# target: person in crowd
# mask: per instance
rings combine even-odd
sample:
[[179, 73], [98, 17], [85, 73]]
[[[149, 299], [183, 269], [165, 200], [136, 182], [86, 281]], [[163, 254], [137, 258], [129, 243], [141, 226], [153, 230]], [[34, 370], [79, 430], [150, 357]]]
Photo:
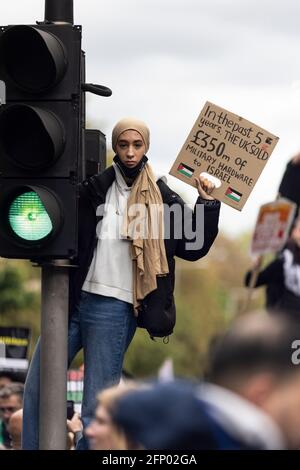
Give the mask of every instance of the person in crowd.
[[0, 371], [0, 389], [4, 388], [7, 385], [11, 384], [13, 381], [13, 380], [10, 373], [5, 371]]
[[97, 406], [95, 412], [95, 416], [86, 430], [85, 433], [90, 443], [90, 448], [93, 450], [129, 450], [135, 448], [135, 446], [127, 436], [113, 421], [113, 412], [119, 400], [128, 393], [139, 388], [139, 384], [132, 382], [126, 382], [121, 385], [112, 387], [105, 390], [100, 393], [97, 398]]
[[[115, 153], [113, 164], [101, 173], [90, 178], [81, 184], [79, 190], [79, 245], [77, 262], [78, 268], [71, 270], [70, 289], [69, 363], [83, 346], [85, 357], [84, 392], [82, 407], [82, 420], [85, 428], [93, 416], [96, 393], [119, 382], [125, 353], [134, 336], [137, 325], [147, 329], [151, 336], [165, 337], [172, 333], [175, 322], [175, 307], [173, 294], [175, 278], [175, 256], [194, 262], [207, 254], [217, 235], [220, 203], [210, 195], [214, 185], [202, 176], [196, 176], [195, 183], [199, 196], [194, 210], [186, 208], [182, 199], [167, 186], [165, 178], [157, 177], [146, 156], [150, 143], [150, 133], [146, 123], [127, 117], [116, 124], [112, 133], [112, 146]], [[39, 449], [38, 430], [40, 349], [38, 344], [26, 379], [23, 427], [23, 449]], [[181, 216], [165, 218], [171, 208], [178, 208]], [[76, 448], [87, 449], [87, 442], [82, 438]], [[184, 229], [186, 225], [195, 230], [192, 237]], [[200, 206], [204, 212], [203, 220], [196, 216]]]
[[[113, 421], [113, 412], [118, 401], [123, 396], [133, 390], [135, 390], [140, 386], [136, 383], [132, 382], [122, 382], [117, 386], [109, 387], [98, 394], [97, 399], [97, 403], [94, 417], [85, 431], [85, 434], [89, 442], [91, 450], [110, 450], [127, 449], [131, 448], [132, 444], [127, 438], [124, 432], [123, 432], [117, 427]], [[76, 443], [81, 439], [83, 432], [83, 426], [79, 414], [75, 413], [72, 419], [67, 421], [67, 428], [69, 433], [72, 434], [72, 440], [76, 447]]]
[[12, 414], [9, 420], [7, 429], [11, 440], [11, 446], [13, 450], [21, 450], [21, 437], [22, 429], [23, 411], [24, 410], [20, 409], [18, 410]]
[[296, 216], [298, 215], [300, 204], [300, 194], [299, 190], [300, 180], [300, 153], [298, 153], [289, 161], [287, 165], [283, 176], [279, 186], [278, 195], [282, 197], [286, 198], [297, 204], [297, 209]]
[[216, 342], [208, 368], [208, 383], [202, 385], [198, 395], [215, 421], [222, 427], [225, 445], [230, 442], [234, 445], [257, 449], [298, 449], [300, 445], [300, 370], [295, 345], [299, 340], [299, 322], [283, 314], [272, 316], [268, 315], [264, 312], [252, 312], [237, 319], [225, 334]]
[[74, 450], [74, 449], [79, 441], [82, 437], [83, 435], [83, 428], [82, 421], [81, 421], [79, 413], [75, 412], [72, 418], [71, 419], [67, 419], [67, 429], [68, 433], [67, 444], [67, 449], [70, 450]]
[[8, 427], [9, 421], [13, 413], [22, 408], [23, 404], [23, 397], [24, 385], [20, 383], [11, 383], [3, 387], [0, 391], [0, 417], [1, 421], [0, 436], [0, 441], [7, 449], [11, 449], [11, 439], [9, 433]]
[[211, 353], [207, 374], [207, 380], [199, 385], [193, 384], [172, 383], [154, 385], [150, 390], [134, 391], [121, 398], [116, 407], [113, 418], [115, 422], [132, 440], [144, 448], [151, 450], [252, 450], [299, 449], [300, 445], [300, 358], [300, 351], [295, 350], [295, 344], [300, 344], [299, 336], [297, 339], [298, 322], [283, 315], [272, 317], [264, 313], [251, 313], [237, 319], [224, 335], [217, 340]]
[[[295, 220], [299, 216], [300, 198], [299, 186], [300, 182], [300, 153], [297, 153], [288, 163], [279, 186], [277, 198], [282, 197], [296, 203], [297, 206], [294, 217]], [[282, 280], [280, 278], [278, 283], [276, 277], [275, 281], [268, 279], [266, 286], [266, 309], [272, 310], [275, 306], [275, 310], [278, 301], [281, 297], [284, 290]], [[261, 263], [261, 257], [257, 257], [253, 264], [253, 269]], [[277, 253], [277, 257], [281, 255], [281, 253]]]
[[[272, 296], [268, 293], [266, 307], [273, 312], [279, 311], [300, 318], [300, 218], [298, 217], [295, 221], [291, 231], [291, 235], [284, 249], [280, 255], [263, 269], [259, 274], [256, 281], [255, 287], [265, 286], [272, 287]], [[249, 286], [252, 270], [245, 275], [245, 284]], [[258, 263], [260, 263], [260, 257], [255, 259], [252, 269], [255, 269]]]
[[26, 376], [26, 372], [15, 372], [8, 370], [0, 370], [0, 389], [13, 382], [24, 383], [25, 381]]
[[[132, 444], [131, 449], [164, 450], [184, 451], [193, 450], [211, 450], [216, 449], [216, 445], [211, 424], [209, 419], [196, 395], [196, 389], [195, 384], [183, 381], [175, 380], [167, 383], [156, 382], [150, 387], [140, 390], [130, 392], [119, 400], [113, 412], [113, 421]], [[126, 450], [126, 445], [119, 450]]]

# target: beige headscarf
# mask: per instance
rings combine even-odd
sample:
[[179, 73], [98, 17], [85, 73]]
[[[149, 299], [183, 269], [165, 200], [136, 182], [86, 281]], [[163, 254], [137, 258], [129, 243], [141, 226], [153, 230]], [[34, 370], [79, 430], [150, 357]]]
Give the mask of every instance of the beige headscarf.
[[[157, 283], [156, 276], [166, 276], [169, 271], [164, 242], [164, 218], [163, 203], [160, 191], [156, 183], [155, 178], [150, 166], [147, 162], [144, 168], [134, 182], [127, 203], [127, 207], [124, 216], [122, 231], [122, 236], [132, 240], [133, 282], [133, 302], [134, 312], [137, 317], [141, 302], [149, 293], [157, 289]], [[125, 130], [136, 130], [141, 135], [146, 148], [145, 154], [148, 151], [150, 143], [150, 133], [148, 128], [144, 122], [135, 119], [127, 118], [118, 122], [114, 128], [112, 135], [112, 146], [116, 152], [116, 145], [119, 137]]]
[[134, 312], [136, 317], [142, 300], [151, 292], [157, 289], [157, 282], [156, 277], [166, 275], [169, 271], [164, 242], [164, 220], [163, 203], [160, 191], [157, 185], [150, 165], [147, 163], [133, 185], [131, 191], [127, 204], [127, 212], [125, 213], [122, 230], [122, 235], [132, 240], [133, 277], [133, 300]]
[[117, 152], [116, 147], [117, 142], [120, 135], [127, 130], [136, 130], [141, 136], [146, 147], [145, 152], [146, 153], [148, 152], [150, 144], [150, 134], [149, 129], [146, 124], [142, 121], [134, 118], [124, 118], [117, 123], [114, 128], [112, 132], [112, 147], [115, 152]]

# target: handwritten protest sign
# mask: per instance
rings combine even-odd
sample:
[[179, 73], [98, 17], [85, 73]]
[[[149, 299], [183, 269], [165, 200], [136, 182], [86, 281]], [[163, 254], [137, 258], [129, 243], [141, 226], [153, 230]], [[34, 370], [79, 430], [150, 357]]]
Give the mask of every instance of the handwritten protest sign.
[[195, 187], [194, 176], [198, 177], [203, 174], [216, 184], [212, 194], [215, 198], [238, 210], [242, 210], [260, 175], [271, 155], [279, 139], [274, 135], [258, 126], [232, 113], [207, 101], [183, 146], [174, 164], [170, 170], [170, 174]]
[[259, 211], [251, 244], [251, 253], [254, 255], [259, 255], [267, 253], [280, 251], [284, 246], [286, 242], [292, 222], [293, 222], [296, 209], [296, 204], [286, 199], [281, 198], [276, 201], [262, 205]]

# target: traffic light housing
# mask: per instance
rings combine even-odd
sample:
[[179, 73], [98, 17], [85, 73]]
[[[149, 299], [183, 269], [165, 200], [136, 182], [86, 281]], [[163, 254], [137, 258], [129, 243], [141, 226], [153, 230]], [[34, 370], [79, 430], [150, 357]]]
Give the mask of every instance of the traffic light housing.
[[0, 256], [9, 258], [30, 259], [57, 259], [72, 258], [77, 255], [77, 241], [78, 183], [82, 178], [83, 158], [84, 116], [85, 112], [82, 88], [82, 81], [85, 74], [83, 55], [81, 48], [81, 27], [70, 24], [45, 24], [6, 26], [0, 28], [0, 79], [6, 83], [6, 104], [0, 107]]
[[106, 167], [106, 137], [101, 131], [93, 129], [85, 129], [85, 173], [86, 179], [98, 173], [101, 173]]

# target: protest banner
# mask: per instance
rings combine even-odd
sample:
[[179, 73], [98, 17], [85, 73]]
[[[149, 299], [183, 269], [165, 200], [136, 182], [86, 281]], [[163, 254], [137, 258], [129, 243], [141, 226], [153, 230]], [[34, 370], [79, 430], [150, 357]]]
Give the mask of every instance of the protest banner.
[[194, 178], [203, 175], [215, 183], [215, 187], [213, 191], [212, 196], [237, 210], [241, 211], [252, 191], [259, 177], [270, 157], [277, 143], [279, 138], [264, 129], [241, 117], [207, 101], [187, 138], [169, 173], [173, 176], [196, 188]]
[[291, 225], [294, 219], [296, 208], [296, 204], [284, 198], [281, 198], [273, 202], [262, 205], [259, 211], [251, 244], [251, 255], [260, 255], [272, 252], [280, 251], [284, 246], [288, 237]]
[[28, 328], [12, 327], [0, 327], [0, 370], [11, 371], [27, 371], [28, 367], [28, 358], [27, 360], [29, 342], [30, 336], [30, 331]]

